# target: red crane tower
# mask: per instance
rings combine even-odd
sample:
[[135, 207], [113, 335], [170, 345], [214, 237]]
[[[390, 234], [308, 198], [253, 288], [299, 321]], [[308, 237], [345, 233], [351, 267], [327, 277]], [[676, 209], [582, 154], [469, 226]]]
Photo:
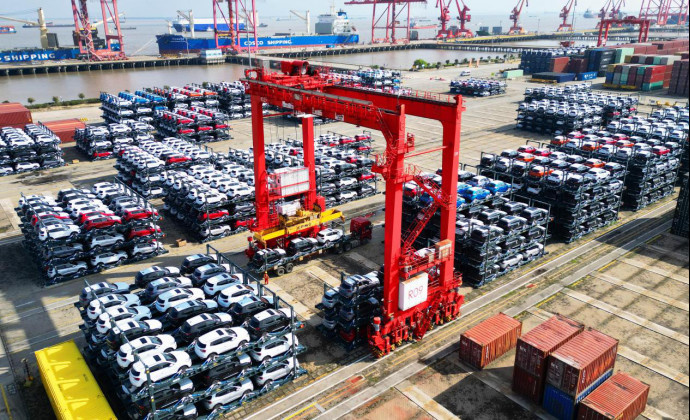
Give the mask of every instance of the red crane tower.
[[509, 35], [516, 34], [521, 34], [525, 33], [524, 29], [520, 26], [519, 21], [522, 10], [524, 6], [528, 6], [528, 0], [519, 0], [517, 5], [512, 9], [510, 17], [513, 23], [508, 33]]
[[[471, 22], [471, 16], [469, 13], [470, 10], [462, 0], [437, 0], [436, 7], [440, 9], [440, 15], [439, 19], [441, 26], [435, 38], [473, 37], [474, 35], [472, 31], [466, 27], [466, 23]], [[453, 4], [454, 2], [458, 12], [458, 19], [460, 26], [456, 27], [452, 26], [448, 28], [448, 24], [451, 20], [451, 14], [450, 10]]]
[[[465, 298], [458, 291], [462, 279], [454, 271], [453, 266], [461, 117], [464, 108], [461, 96], [452, 97], [427, 93], [398, 95], [337, 85], [334, 81], [310, 68], [306, 62], [284, 62], [282, 66], [283, 74], [269, 73], [260, 68], [246, 71], [248, 88], [247, 92], [251, 95], [257, 217], [259, 224], [269, 222], [270, 206], [267, 202], [270, 195], [264, 163], [264, 140], [262, 102], [289, 108], [294, 112], [315, 115], [381, 131], [386, 141], [386, 151], [377, 157], [373, 170], [382, 176], [386, 184], [385, 207], [385, 239], [382, 317], [374, 318], [369, 330], [369, 343], [375, 355], [380, 356], [388, 353], [405, 340], [422, 337], [433, 324], [441, 324], [457, 317]], [[414, 181], [433, 198], [433, 202], [411, 228], [402, 234], [403, 183]], [[443, 128], [442, 146], [415, 152], [414, 136], [406, 132], [406, 115], [440, 121]], [[411, 245], [439, 207], [441, 214], [440, 238], [447, 252], [436, 251], [433, 259], [416, 256]], [[406, 158], [432, 152], [441, 152], [442, 180], [440, 186], [422, 174], [420, 169], [405, 162]], [[313, 130], [309, 129], [311, 118], [307, 117], [303, 141], [305, 164], [313, 159]], [[414, 306], [405, 305], [407, 295], [399, 296], [401, 290], [415, 293], [421, 298]], [[418, 286], [412, 291], [406, 290], [412, 280]]]
[[[216, 48], [230, 50], [235, 53], [244, 50], [255, 51], [258, 47], [258, 38], [257, 31], [258, 23], [255, 4], [255, 0], [212, 0], [213, 6], [214, 34]], [[224, 31], [218, 29], [218, 22], [227, 24], [228, 30]], [[230, 38], [230, 44], [221, 44], [218, 40], [224, 38]], [[243, 18], [245, 22], [244, 28], [239, 24]], [[223, 7], [223, 3], [227, 3], [227, 7]]]
[[[124, 45], [119, 18], [117, 0], [100, 0], [105, 44], [105, 48], [97, 48], [94, 42], [92, 30], [93, 28], [89, 15], [86, 0], [71, 0], [75, 27], [75, 31], [78, 36], [80, 53], [90, 61], [119, 60], [123, 60], [127, 58], [124, 51]], [[113, 34], [110, 33], [108, 21], [113, 22], [115, 28]], [[114, 48], [113, 41], [117, 41], [118, 47]]]
[[641, 19], [647, 19], [660, 26], [670, 25], [686, 25], [688, 17], [688, 2], [685, 0], [643, 0], [641, 6], [639, 17]]
[[557, 30], [557, 32], [566, 31], [573, 31], [572, 22], [567, 22], [573, 7], [577, 5], [576, 0], [568, 0], [565, 6], [561, 10], [559, 16], [562, 20], [562, 21]]
[[[347, 5], [373, 5], [371, 34], [372, 43], [409, 43], [410, 37], [410, 7], [412, 3], [426, 3], [426, 0], [351, 0], [344, 3]], [[376, 29], [384, 30], [384, 38], [376, 38]], [[405, 35], [400, 37], [397, 30], [403, 30]], [[377, 5], [382, 7], [377, 15]]]
[[618, 26], [629, 25], [639, 25], [640, 27], [638, 35], [638, 43], [647, 41], [651, 21], [646, 19], [642, 19], [632, 16], [621, 18], [606, 18], [601, 20], [599, 27], [599, 32], [597, 44], [597, 47], [605, 46], [607, 42], [609, 29], [614, 25]]

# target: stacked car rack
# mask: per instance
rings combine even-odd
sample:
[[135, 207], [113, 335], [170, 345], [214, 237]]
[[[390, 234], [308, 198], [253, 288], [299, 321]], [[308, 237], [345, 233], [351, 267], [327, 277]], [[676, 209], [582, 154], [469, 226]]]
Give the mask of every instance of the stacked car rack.
[[[295, 333], [305, 325], [297, 319], [294, 309], [276, 294], [215, 249], [209, 246], [206, 253], [188, 257], [180, 268], [155, 268], [140, 271], [135, 285], [127, 289], [116, 284], [101, 283], [85, 287], [80, 302], [75, 303], [85, 322], [81, 327], [86, 339], [85, 355], [94, 372], [101, 372], [97, 377], [106, 392], [110, 392], [114, 400], [120, 403], [122, 413], [133, 419], [161, 419], [184, 418], [214, 419], [233, 411], [242, 405], [283, 385], [306, 373], [296, 358], [307, 349], [298, 342]], [[187, 286], [182, 289], [204, 296], [196, 305], [204, 308], [185, 315], [176, 309], [186, 305], [182, 301], [163, 313], [151, 301], [167, 294], [150, 294], [154, 282], [171, 281], [187, 284], [189, 280], [179, 275], [193, 271], [191, 277], [194, 282], [198, 270], [193, 270], [200, 260], [203, 268], [212, 267], [218, 272], [217, 276], [232, 278], [233, 282], [227, 289], [243, 289], [245, 293], [235, 300], [236, 304], [226, 308], [220, 300], [228, 298], [222, 294], [210, 294], [205, 292], [215, 279], [210, 278], [202, 290]], [[129, 317], [135, 327], [123, 331], [103, 302], [108, 302], [108, 296], [128, 296], [116, 299], [134, 302], [135, 312], [145, 314], [139, 321]], [[154, 371], [139, 372], [137, 387], [132, 381], [134, 366], [157, 357], [179, 358], [186, 360], [173, 371], [167, 372], [156, 380]], [[210, 349], [199, 341], [214, 334], [229, 337], [236, 333], [238, 342], [221, 350]], [[166, 348], [160, 347], [140, 355], [141, 348], [131, 344], [143, 336], [150, 336], [152, 343], [170, 341]], [[248, 313], [237, 312], [235, 306], [241, 307], [246, 300], [262, 302], [261, 308]], [[278, 317], [280, 324], [273, 328], [262, 320]], [[132, 353], [131, 364], [121, 363], [124, 352]], [[217, 352], [200, 358], [198, 348]], [[206, 318], [210, 320], [216, 317], [220, 322], [200, 326]], [[149, 280], [160, 277], [156, 273], [171, 276], [160, 280]], [[170, 318], [174, 311], [183, 318]], [[199, 319], [203, 320], [195, 325], [191, 322]], [[138, 286], [147, 290], [135, 291]], [[100, 323], [101, 332], [95, 327]]]
[[41, 124], [27, 124], [23, 130], [11, 127], [3, 127], [0, 131], [0, 176], [3, 176], [39, 170], [59, 167], [64, 165], [63, 153], [60, 147], [61, 140], [49, 129]]
[[671, 233], [687, 238], [690, 233], [690, 192], [688, 188], [688, 174], [684, 174], [681, 180], [681, 187], [674, 215], [673, 222], [671, 229]]
[[231, 139], [229, 132], [230, 128], [228, 124], [229, 116], [223, 112], [212, 109], [196, 106], [192, 106], [188, 108], [175, 108], [171, 111], [165, 110], [159, 110], [154, 113], [154, 123], [158, 130], [162, 135], [183, 137], [201, 143], [220, 141]]
[[[607, 162], [594, 158], [587, 159], [579, 154], [573, 154], [525, 145], [516, 151], [507, 150], [498, 155], [482, 153], [480, 166], [482, 174], [495, 176], [499, 179], [512, 181], [515, 190], [529, 198], [547, 203], [551, 208], [552, 223], [551, 232], [568, 243], [617, 221], [627, 169], [625, 165], [615, 162]], [[533, 153], [539, 154], [536, 158]], [[526, 150], [530, 152], [517, 152]]]
[[500, 95], [505, 94], [507, 86], [506, 82], [492, 79], [488, 79], [468, 78], [470, 79], [458, 80], [452, 80], [450, 83], [450, 93], [460, 94], [464, 96], [473, 96], [482, 97]]
[[379, 270], [362, 275], [356, 275], [348, 276], [341, 272], [341, 285], [335, 288], [325, 283], [322, 301], [315, 307], [322, 312], [323, 322], [317, 327], [325, 336], [344, 345], [347, 350], [351, 350], [356, 346], [366, 343], [366, 332], [373, 317], [381, 315], [381, 303], [383, 291], [382, 280], [382, 274]]
[[121, 123], [127, 120], [135, 120], [145, 122], [151, 122], [151, 116], [155, 110], [162, 107], [162, 105], [142, 96], [128, 92], [120, 92], [117, 96], [103, 92], [100, 95], [102, 115], [103, 119], [109, 123]]
[[22, 196], [16, 211], [22, 222], [21, 228], [24, 235], [23, 245], [34, 258], [45, 279], [44, 285], [50, 285], [96, 272], [125, 263], [140, 261], [167, 252], [158, 240], [164, 236], [157, 224], [160, 218], [157, 212], [145, 199], [123, 184], [116, 182], [95, 184], [92, 190], [69, 189], [58, 192], [57, 200], [44, 196]]
[[143, 141], [152, 140], [155, 131], [154, 127], [144, 121], [127, 120], [122, 123], [112, 123], [108, 125], [100, 126], [89, 126], [83, 129], [77, 129], [74, 136], [76, 144], [76, 148], [88, 157], [91, 161], [115, 158], [118, 151], [124, 147], [138, 144]]

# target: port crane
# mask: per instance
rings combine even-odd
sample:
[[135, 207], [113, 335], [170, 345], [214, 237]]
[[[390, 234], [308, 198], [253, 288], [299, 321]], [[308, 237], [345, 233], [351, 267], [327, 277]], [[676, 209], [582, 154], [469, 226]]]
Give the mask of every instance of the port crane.
[[[258, 50], [258, 35], [257, 31], [258, 23], [255, 0], [212, 0], [214, 28], [214, 35], [216, 48], [229, 50], [235, 54], [243, 50], [254, 51]], [[228, 28], [227, 32], [218, 29], [218, 22], [224, 22]], [[221, 44], [220, 38], [230, 38], [230, 44]], [[245, 20], [244, 28], [241, 27], [240, 22], [243, 17]], [[245, 41], [243, 45], [241, 40], [244, 36]], [[225, 8], [222, 3], [228, 3]]]
[[[274, 218], [268, 176], [265, 165], [263, 102], [286, 108], [303, 118], [303, 142], [305, 167], [313, 168], [314, 141], [312, 116], [316, 115], [379, 131], [386, 140], [386, 151], [376, 156], [372, 170], [382, 176], [386, 185], [382, 316], [373, 318], [368, 330], [368, 343], [375, 356], [384, 356], [407, 340], [421, 339], [430, 327], [458, 318], [465, 297], [458, 292], [462, 281], [453, 268], [461, 118], [464, 107], [462, 97], [419, 92], [400, 95], [341, 85], [327, 73], [323, 74], [303, 61], [281, 62], [282, 73], [272, 73], [262, 68], [246, 70], [247, 93], [251, 96], [253, 146], [255, 174], [257, 229], [270, 226]], [[441, 146], [415, 151], [415, 136], [405, 130], [407, 115], [439, 121], [443, 128]], [[413, 226], [402, 232], [403, 183], [415, 181], [432, 199], [432, 203], [422, 212]], [[416, 254], [413, 244], [426, 225], [439, 209], [441, 217], [440, 243], [447, 252], [433, 252], [433, 258]], [[406, 162], [407, 158], [434, 152], [441, 152], [442, 180], [439, 185], [415, 166]], [[323, 203], [315, 191], [306, 197], [304, 211], [318, 212]], [[412, 306], [407, 298], [408, 291], [420, 299]], [[408, 290], [411, 281], [416, 285], [415, 290]]]
[[188, 21], [189, 23], [190, 30], [190, 34], [191, 38], [195, 38], [195, 29], [194, 24], [195, 26], [193, 10], [191, 9], [190, 9], [186, 12], [179, 10], [177, 10], [177, 14]]
[[685, 25], [688, 20], [688, 10], [689, 2], [685, 0], [643, 0], [641, 6], [639, 16], [640, 19], [647, 19], [660, 26], [671, 25]]
[[49, 48], [48, 35], [48, 31], [43, 10], [42, 8], [37, 9], [38, 17], [38, 21], [32, 21], [6, 16], [0, 16], [0, 20], [1, 19], [34, 26], [38, 26], [40, 31], [40, 40], [41, 48], [45, 49]]
[[306, 35], [311, 33], [311, 17], [310, 12], [311, 11], [307, 10], [304, 15], [296, 11], [292, 10], [289, 12], [305, 22], [306, 32], [305, 30]]
[[556, 32], [567, 31], [572, 31], [573, 27], [572, 22], [567, 22], [572, 10], [577, 4], [576, 0], [568, 0], [565, 6], [561, 10], [559, 16], [562, 20]]
[[521, 13], [522, 13], [523, 7], [528, 6], [528, 0], [518, 0], [517, 4], [512, 10], [510, 15], [510, 19], [513, 22], [511, 27], [508, 32], [509, 35], [518, 34], [523, 34], [525, 33], [524, 29], [520, 26], [519, 21]]
[[614, 18], [608, 18], [602, 19], [600, 23], [597, 43], [597, 47], [601, 47], [606, 45], [610, 28], [614, 25], [619, 26], [626, 26], [639, 25], [638, 39], [637, 42], [640, 43], [647, 42], [649, 30], [651, 24], [650, 20], [632, 16], [621, 18], [618, 17]]
[[[410, 39], [410, 8], [413, 3], [426, 3], [426, 0], [350, 0], [345, 2], [346, 5], [373, 5], [372, 17], [371, 34], [372, 43], [409, 43]], [[384, 37], [376, 37], [376, 30], [384, 30]], [[404, 31], [404, 35], [399, 34], [399, 30]], [[377, 12], [377, 6], [380, 6], [378, 15]]]
[[[124, 42], [120, 22], [120, 14], [118, 11], [118, 4], [117, 0], [100, 0], [105, 44], [104, 48], [96, 48], [93, 37], [92, 30], [97, 25], [91, 22], [89, 15], [87, 4], [87, 0], [71, 0], [75, 27], [75, 31], [79, 39], [79, 46], [80, 52], [88, 61], [124, 60], [127, 58], [124, 51]], [[115, 27], [113, 35], [110, 33], [108, 22], [113, 22]]]
[[[436, 7], [440, 9], [440, 15], [439, 19], [441, 26], [435, 38], [473, 37], [474, 35], [472, 31], [466, 27], [466, 23], [471, 21], [470, 9], [466, 5], [463, 0], [437, 0]], [[448, 24], [451, 20], [451, 9], [454, 3], [458, 11], [458, 19], [460, 26], [458, 27], [448, 27]]]

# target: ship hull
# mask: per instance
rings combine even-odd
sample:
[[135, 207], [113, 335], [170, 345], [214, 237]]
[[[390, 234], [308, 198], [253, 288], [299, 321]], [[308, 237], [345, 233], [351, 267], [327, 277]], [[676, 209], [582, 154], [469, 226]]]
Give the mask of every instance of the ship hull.
[[[195, 21], [194, 28], [195, 32], [214, 32], [214, 26], [212, 22], [208, 23], [196, 23]], [[176, 22], [172, 24], [174, 30], [179, 33], [187, 33], [191, 32], [189, 23], [182, 23]], [[219, 22], [217, 26], [219, 31], [225, 32], [229, 31], [229, 25], [226, 23], [221, 23]], [[244, 30], [244, 23], [240, 23], [234, 26], [239, 26], [239, 30]]]
[[[359, 35], [355, 34], [350, 35], [308, 35], [260, 37], [257, 39], [258, 49], [287, 48], [350, 45], [359, 43]], [[170, 35], [166, 34], [156, 36], [160, 54], [196, 53], [203, 50], [216, 48], [215, 39], [211, 38], [189, 38], [179, 35]], [[254, 40], [250, 39], [240, 38], [240, 47], [254, 46]], [[228, 48], [231, 46], [229, 38], [219, 38], [220, 48]]]

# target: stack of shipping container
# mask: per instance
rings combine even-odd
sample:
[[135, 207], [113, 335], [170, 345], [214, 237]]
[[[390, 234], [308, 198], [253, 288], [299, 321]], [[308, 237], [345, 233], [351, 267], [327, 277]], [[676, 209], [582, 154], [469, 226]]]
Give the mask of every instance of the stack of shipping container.
[[25, 125], [33, 122], [31, 111], [19, 103], [2, 103], [0, 106], [0, 127], [24, 128]]
[[561, 420], [572, 420], [576, 413], [578, 404], [612, 375], [617, 353], [618, 340], [591, 328], [587, 328], [551, 354], [548, 360], [545, 389], [543, 399], [543, 406], [546, 411]]
[[[554, 64], [553, 60], [557, 58], [556, 63], [561, 63], [565, 60], [566, 64], [568, 56], [583, 52], [575, 49], [559, 49], [557, 50], [533, 50], [523, 51], [521, 55], [521, 61], [519, 68], [523, 70], [525, 74], [553, 71], [561, 71], [559, 70], [554, 70]], [[556, 64], [556, 68], [560, 68], [560, 64]]]
[[687, 98], [689, 95], [689, 80], [690, 68], [688, 58], [680, 60], [674, 62], [671, 72], [671, 77], [669, 83], [669, 94], [681, 96]]
[[670, 86], [673, 64], [679, 57], [671, 55], [670, 56], [652, 55], [633, 55], [626, 58], [626, 64], [609, 65], [606, 72], [606, 78], [605, 85], [606, 87], [645, 91], [658, 90]]
[[541, 404], [546, 382], [547, 362], [550, 355], [584, 330], [584, 325], [560, 315], [556, 315], [536, 327], [518, 339], [513, 374], [512, 390], [536, 404]]

